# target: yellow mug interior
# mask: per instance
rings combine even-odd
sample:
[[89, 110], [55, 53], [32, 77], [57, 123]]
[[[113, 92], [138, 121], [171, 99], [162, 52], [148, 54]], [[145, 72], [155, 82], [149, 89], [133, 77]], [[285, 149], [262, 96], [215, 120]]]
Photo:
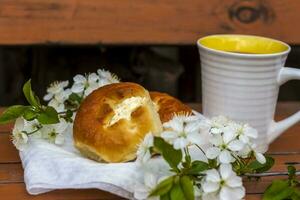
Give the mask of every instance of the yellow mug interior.
[[199, 44], [205, 47], [216, 50], [229, 52], [233, 53], [252, 54], [272, 54], [281, 53], [289, 50], [289, 46], [286, 44], [277, 40], [257, 36], [239, 35], [212, 35], [199, 39]]

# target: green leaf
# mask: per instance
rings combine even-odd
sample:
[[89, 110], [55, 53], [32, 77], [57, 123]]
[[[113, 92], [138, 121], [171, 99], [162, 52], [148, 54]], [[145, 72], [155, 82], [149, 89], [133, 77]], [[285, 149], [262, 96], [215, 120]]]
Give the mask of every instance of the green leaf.
[[294, 190], [291, 186], [290, 188], [288, 181], [284, 180], [274, 180], [270, 186], [268, 187], [264, 193], [263, 198], [263, 200], [280, 200], [287, 199], [292, 198], [290, 197], [294, 194]]
[[192, 164], [191, 168], [189, 169], [187, 173], [192, 175], [196, 175], [204, 171], [209, 169], [209, 164], [205, 162], [197, 160], [198, 161], [193, 161]]
[[181, 150], [175, 150], [172, 145], [171, 145], [159, 137], [155, 137], [154, 140], [154, 146], [167, 162], [170, 166], [172, 168], [175, 170], [179, 169], [177, 168], [178, 164], [182, 161], [182, 154]]
[[194, 200], [195, 198], [194, 191], [193, 182], [190, 177], [186, 176], [182, 176], [180, 179], [180, 184], [185, 197], [188, 200]]
[[161, 196], [160, 195], [160, 200], [170, 200], [170, 193], [169, 192], [165, 194]]
[[181, 187], [180, 183], [175, 183], [177, 184], [174, 184], [170, 192], [170, 196], [171, 200], [186, 200], [184, 193]]
[[174, 177], [172, 176], [162, 181], [150, 192], [149, 197], [154, 196], [161, 196], [169, 192], [173, 185]]
[[60, 117], [64, 118], [67, 122], [72, 123], [73, 122], [72, 115], [73, 117], [73, 112], [71, 110], [67, 110], [65, 114], [60, 116]]
[[17, 118], [23, 115], [25, 111], [28, 107], [29, 106], [18, 105], [14, 105], [16, 106], [12, 106], [8, 108], [4, 111], [0, 117], [0, 124], [8, 123], [9, 122], [16, 119]]
[[291, 199], [294, 200], [299, 200], [300, 198], [300, 190], [296, 188], [294, 188], [294, 191], [292, 195], [291, 194]]
[[59, 122], [58, 114], [56, 110], [52, 107], [51, 106], [47, 106], [45, 110], [37, 117], [37, 120], [42, 124], [54, 124]]
[[190, 155], [186, 155], [185, 158], [185, 162], [182, 163], [183, 167], [188, 168], [190, 167], [191, 161], [191, 156]]
[[272, 157], [266, 156], [266, 162], [263, 164], [260, 163], [256, 160], [251, 162], [248, 166], [248, 168], [256, 172], [257, 173], [261, 173], [267, 171], [272, 168], [272, 167], [274, 164], [274, 159]]
[[29, 108], [25, 110], [23, 115], [24, 119], [26, 119], [28, 121], [34, 120], [38, 115], [39, 114], [30, 108], [32, 107], [29, 107]]
[[72, 93], [69, 97], [69, 100], [73, 102], [78, 102], [79, 104], [82, 100], [82, 98], [77, 94], [76, 93]]
[[24, 84], [23, 89], [23, 91], [24, 95], [27, 100], [29, 104], [37, 108], [40, 108], [41, 106], [39, 99], [34, 93], [32, 90], [31, 85], [31, 80], [29, 80]]

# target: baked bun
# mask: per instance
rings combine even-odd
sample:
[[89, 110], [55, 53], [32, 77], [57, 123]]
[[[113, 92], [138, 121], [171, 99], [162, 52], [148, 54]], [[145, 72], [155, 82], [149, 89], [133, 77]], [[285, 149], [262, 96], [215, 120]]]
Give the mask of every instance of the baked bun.
[[84, 155], [94, 160], [110, 162], [124, 162], [132, 160], [136, 158], [136, 153], [138, 146], [142, 141], [147, 133], [151, 131], [155, 135], [159, 135], [162, 130], [162, 125], [159, 116], [154, 107], [153, 103], [147, 90], [135, 83], [124, 82], [107, 85], [96, 90], [89, 95], [82, 103], [76, 115], [73, 129], [73, 134], [75, 145], [80, 151]]
[[159, 114], [162, 123], [169, 121], [170, 120], [171, 120], [175, 113], [176, 114], [192, 114], [192, 110], [188, 106], [184, 104], [179, 100], [165, 93], [155, 92], [150, 92], [150, 94], [151, 98], [154, 103], [156, 109]]

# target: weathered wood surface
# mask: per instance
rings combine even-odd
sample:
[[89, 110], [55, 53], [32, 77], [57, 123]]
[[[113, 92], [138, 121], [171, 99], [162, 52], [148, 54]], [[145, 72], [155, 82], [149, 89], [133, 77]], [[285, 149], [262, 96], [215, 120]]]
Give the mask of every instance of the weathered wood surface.
[[[0, 126], [0, 196], [7, 200], [30, 199], [44, 199], [42, 200], [52, 199], [64, 200], [71, 199], [86, 199], [111, 200], [122, 199], [109, 193], [94, 189], [82, 190], [59, 190], [35, 196], [29, 195], [26, 191], [23, 179], [23, 171], [17, 151], [10, 142], [10, 135], [11, 125], [7, 125], [5, 126]], [[286, 171], [286, 164], [291, 162], [300, 161], [300, 146], [298, 138], [298, 134], [300, 133], [300, 125], [299, 123], [287, 131], [271, 145], [268, 153], [274, 157], [276, 161], [276, 165], [270, 170], [276, 172]], [[283, 177], [264, 177], [259, 182], [244, 180], [244, 182], [247, 192], [246, 200], [256, 200], [261, 199], [261, 195], [265, 189], [271, 182], [275, 178], [285, 178]], [[300, 102], [289, 102], [285, 103], [278, 103], [276, 118], [281, 119], [286, 117], [300, 109]], [[195, 110], [201, 110], [201, 104], [190, 104]], [[296, 165], [297, 169], [300, 170], [300, 165]], [[1, 112], [4, 109], [0, 109]]]
[[294, 0], [277, 1], [269, 0], [209, 0], [187, 0], [183, 1], [165, 0], [156, 1], [150, 0], [82, 0], [0, 0], [0, 44], [37, 44], [52, 43], [75, 44], [96, 44], [100, 43], [109, 44], [194, 44], [198, 38], [209, 34], [224, 33], [234, 33], [253, 34], [273, 37], [291, 43], [300, 44], [300, 29], [297, 23], [300, 19], [300, 1]]

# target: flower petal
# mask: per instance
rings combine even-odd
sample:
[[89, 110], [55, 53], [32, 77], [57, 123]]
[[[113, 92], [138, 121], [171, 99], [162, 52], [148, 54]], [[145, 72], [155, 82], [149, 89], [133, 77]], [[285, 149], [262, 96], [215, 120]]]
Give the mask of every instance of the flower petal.
[[161, 133], [161, 137], [166, 140], [167, 140], [167, 141], [176, 139], [178, 137], [178, 133], [173, 131], [165, 131]]
[[234, 128], [232, 127], [225, 127], [224, 130], [223, 139], [226, 144], [227, 144], [233, 140], [236, 136], [236, 132]]
[[183, 121], [178, 117], [174, 117], [172, 121], [171, 125], [170, 129], [171, 128], [175, 131], [179, 132], [183, 132], [184, 130], [182, 129], [184, 129], [183, 125]]
[[72, 86], [71, 91], [74, 93], [80, 93], [84, 91], [84, 85], [80, 83], [76, 83]]
[[214, 159], [219, 156], [221, 151], [220, 150], [218, 147], [212, 147], [208, 149], [207, 148], [206, 154], [207, 158], [212, 159]]
[[244, 158], [248, 156], [251, 151], [251, 147], [250, 149], [249, 145], [244, 145], [244, 148], [239, 151], [238, 154], [240, 156]]
[[222, 163], [228, 164], [232, 162], [234, 160], [231, 154], [228, 150], [225, 150], [221, 151], [221, 152], [219, 156], [219, 160], [221, 164]]
[[17, 129], [21, 131], [24, 129], [24, 125], [25, 123], [23, 118], [22, 117], [18, 117], [20, 118], [17, 118], [15, 122], [14, 129]]
[[226, 184], [231, 187], [241, 187], [242, 185], [242, 178], [234, 174], [235, 175], [233, 175], [226, 180]]
[[209, 181], [219, 183], [221, 179], [220, 178], [219, 172], [215, 169], [210, 169], [212, 170], [208, 170], [204, 173], [206, 173], [206, 180]]
[[61, 83], [61, 87], [64, 88], [68, 86], [69, 82], [67, 79], [66, 81], [62, 81]]
[[202, 200], [219, 200], [218, 193], [219, 192], [214, 192], [212, 193], [204, 193], [202, 196]]
[[92, 93], [92, 92], [97, 88], [89, 87], [85, 89], [84, 95], [85, 97]]
[[209, 139], [210, 143], [216, 146], [218, 146], [222, 144], [223, 143], [223, 139], [221, 135], [212, 135]]
[[243, 149], [244, 145], [244, 143], [239, 140], [234, 140], [232, 141], [228, 144], [228, 148], [233, 151], [239, 151]]
[[225, 180], [229, 178], [233, 173], [231, 164], [221, 164], [219, 170], [220, 170], [220, 174], [223, 180]]
[[81, 83], [82, 84], [86, 82], [88, 80], [82, 75], [79, 74], [75, 76], [74, 77], [73, 79], [75, 83]]
[[266, 159], [262, 153], [257, 152], [253, 153], [255, 154], [255, 157], [258, 162], [262, 164], [266, 163]]
[[151, 154], [149, 150], [147, 150], [144, 154], [141, 161], [142, 161], [143, 164], [147, 163], [150, 159], [151, 158]]
[[244, 197], [245, 193], [245, 189], [242, 187], [232, 188], [225, 186], [223, 186], [220, 192], [220, 200], [235, 200], [242, 199]]
[[154, 138], [152, 133], [151, 132], [149, 133], [144, 137], [143, 144], [148, 147], [154, 146], [153, 145]]
[[256, 139], [258, 137], [258, 133], [256, 129], [253, 128], [248, 125], [245, 125], [244, 128], [244, 133], [245, 135], [254, 139]]
[[88, 75], [88, 82], [91, 83], [97, 82], [99, 80], [99, 76], [95, 73], [92, 73]]
[[204, 143], [204, 138], [197, 132], [192, 132], [187, 134], [187, 138], [190, 143], [200, 145]]
[[246, 144], [250, 141], [249, 140], [248, 136], [244, 135], [240, 135], [239, 138], [239, 140]]
[[223, 132], [222, 129], [214, 127], [212, 128], [211, 128], [210, 132], [213, 134], [221, 134]]
[[200, 185], [202, 185], [202, 188], [205, 193], [209, 193], [214, 192], [218, 190], [220, 186], [219, 183], [215, 182], [205, 181], [207, 182], [204, 182]]
[[49, 93], [47, 94], [43, 97], [43, 100], [48, 101], [52, 99], [53, 95], [54, 94]]
[[178, 137], [180, 138], [175, 139], [173, 144], [174, 148], [178, 150], [178, 149], [182, 149], [186, 147], [189, 143], [187, 139], [182, 137]]
[[196, 122], [191, 122], [187, 123], [185, 127], [184, 128], [184, 132], [195, 132], [199, 131], [199, 130], [201, 126], [201, 122], [200, 124], [197, 120]]

